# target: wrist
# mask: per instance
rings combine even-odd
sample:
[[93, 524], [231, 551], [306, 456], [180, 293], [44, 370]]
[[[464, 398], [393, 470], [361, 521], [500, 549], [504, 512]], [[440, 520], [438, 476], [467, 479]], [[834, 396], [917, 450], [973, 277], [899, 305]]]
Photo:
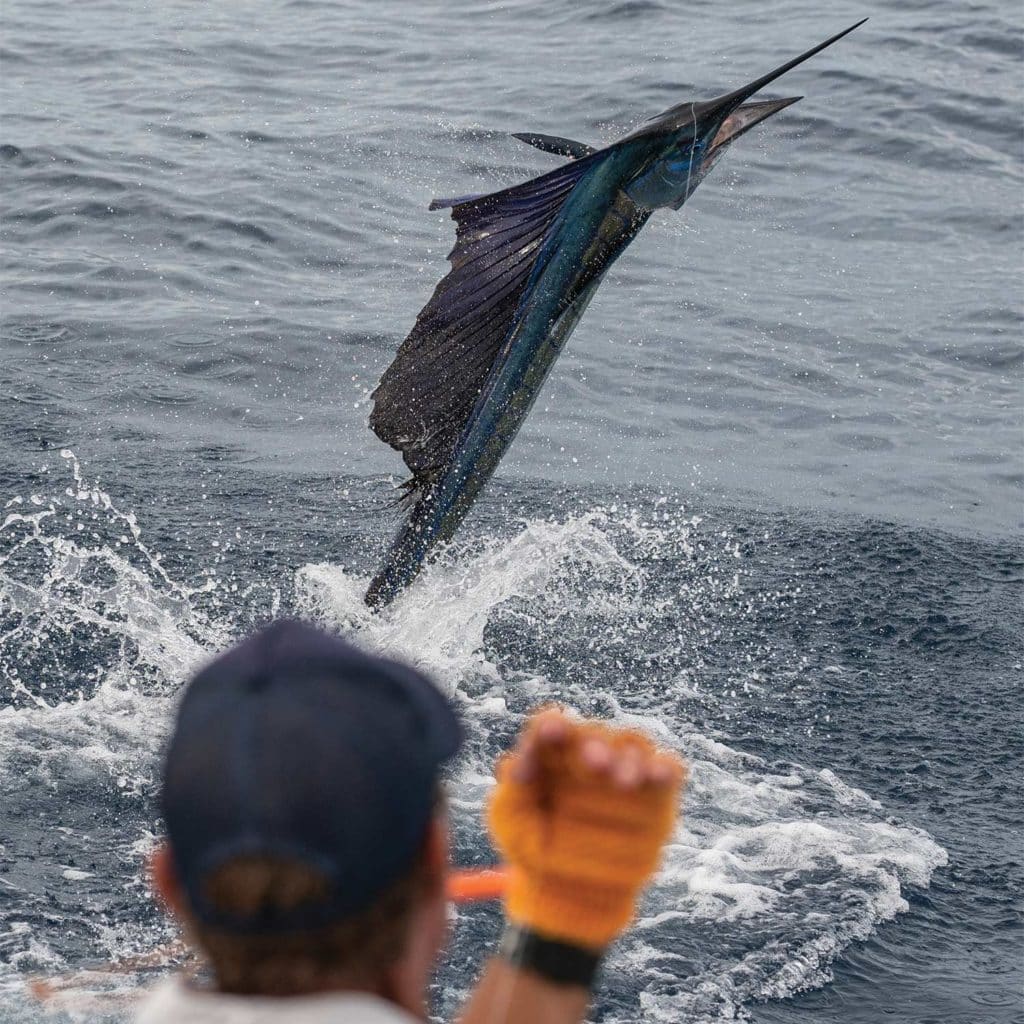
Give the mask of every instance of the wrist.
[[512, 867], [505, 897], [506, 916], [510, 922], [551, 939], [594, 951], [602, 950], [627, 928], [633, 919], [638, 890], [604, 885], [575, 877], [557, 876], [523, 871]]
[[560, 939], [548, 937], [526, 926], [509, 921], [502, 936], [498, 951], [501, 958], [513, 968], [530, 972], [555, 985], [593, 990], [603, 956], [603, 949], [590, 948]]

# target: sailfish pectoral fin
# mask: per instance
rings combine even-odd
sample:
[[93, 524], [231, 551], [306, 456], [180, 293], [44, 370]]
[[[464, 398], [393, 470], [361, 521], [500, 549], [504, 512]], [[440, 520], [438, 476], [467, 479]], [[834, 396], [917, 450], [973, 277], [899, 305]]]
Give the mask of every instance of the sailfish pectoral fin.
[[517, 139], [545, 152], [574, 159], [580, 159], [597, 152], [596, 148], [584, 143], [561, 137], [535, 133], [513, 133], [512, 137]]
[[447, 466], [464, 427], [514, 325], [515, 316], [546, 235], [570, 193], [592, 165], [591, 160], [578, 160], [510, 189], [460, 202], [451, 209], [457, 225], [457, 243], [448, 257], [453, 267], [437, 286], [374, 392], [370, 426], [381, 439], [402, 453], [417, 490], [428, 490]]

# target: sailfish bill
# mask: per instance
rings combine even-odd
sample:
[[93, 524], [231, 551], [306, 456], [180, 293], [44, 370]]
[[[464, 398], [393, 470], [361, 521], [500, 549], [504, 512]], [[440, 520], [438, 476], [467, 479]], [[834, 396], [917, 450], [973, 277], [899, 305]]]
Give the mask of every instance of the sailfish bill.
[[415, 578], [434, 549], [452, 536], [513, 440], [553, 364], [608, 269], [658, 208], [680, 209], [732, 142], [799, 98], [746, 102], [759, 90], [857, 28], [863, 20], [741, 88], [712, 100], [678, 103], [614, 144], [601, 149], [573, 140], [533, 133], [518, 133], [517, 139], [570, 161], [541, 176], [495, 193], [434, 202], [431, 208], [450, 207], [457, 239], [449, 258], [452, 268], [438, 285], [372, 395], [371, 429], [400, 453], [413, 476], [405, 486], [412, 505], [365, 597], [371, 607], [384, 607]]

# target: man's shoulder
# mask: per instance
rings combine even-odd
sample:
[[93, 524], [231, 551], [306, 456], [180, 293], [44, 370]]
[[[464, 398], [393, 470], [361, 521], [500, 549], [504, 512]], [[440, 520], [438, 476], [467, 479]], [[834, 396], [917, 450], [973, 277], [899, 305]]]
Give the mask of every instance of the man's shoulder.
[[162, 982], [149, 991], [140, 1004], [135, 1018], [136, 1024], [338, 1024], [341, 1020], [348, 1024], [418, 1024], [415, 1018], [399, 1007], [371, 994], [355, 992], [338, 992], [286, 998], [252, 997], [229, 995], [191, 987], [183, 979], [175, 977]]

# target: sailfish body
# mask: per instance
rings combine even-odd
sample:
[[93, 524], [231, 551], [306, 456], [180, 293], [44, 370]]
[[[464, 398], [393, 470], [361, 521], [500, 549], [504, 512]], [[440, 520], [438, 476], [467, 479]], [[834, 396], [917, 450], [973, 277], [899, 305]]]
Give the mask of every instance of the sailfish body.
[[562, 347], [579, 320], [607, 269], [631, 242], [656, 208], [680, 209], [728, 146], [741, 134], [797, 99], [743, 102], [774, 79], [852, 31], [855, 25], [747, 86], [713, 101], [679, 104], [603, 150], [545, 135], [516, 136], [539, 148], [572, 158], [570, 164], [498, 193], [433, 203], [431, 208], [450, 206], [458, 229], [450, 273], [441, 281], [373, 394], [372, 430], [401, 452], [413, 475], [408, 485], [413, 504], [365, 598], [372, 607], [384, 606], [415, 578], [432, 548], [450, 539], [513, 440]]

